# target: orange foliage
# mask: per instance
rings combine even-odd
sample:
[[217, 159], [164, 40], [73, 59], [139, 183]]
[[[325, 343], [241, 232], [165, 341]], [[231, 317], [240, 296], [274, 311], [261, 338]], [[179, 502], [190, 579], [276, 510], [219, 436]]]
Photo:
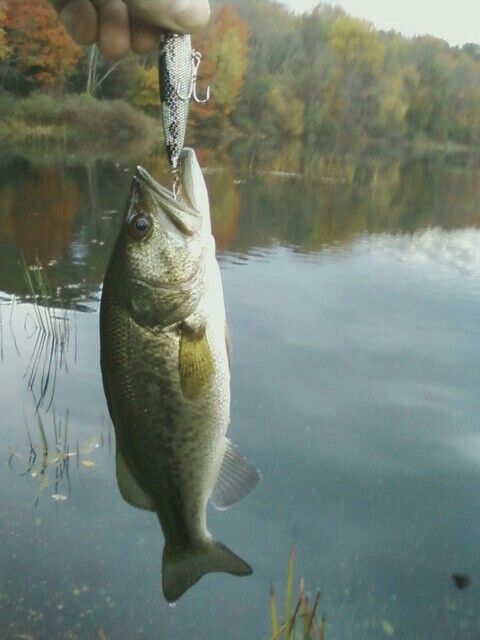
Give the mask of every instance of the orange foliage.
[[73, 70], [83, 53], [82, 49], [74, 43], [61, 23], [56, 13], [46, 0], [7, 0], [5, 7], [5, 13], [3, 23], [7, 33], [7, 40], [16, 63], [19, 72], [36, 83], [45, 87], [54, 87], [59, 85]]
[[203, 95], [204, 87], [209, 83], [212, 87], [212, 99], [205, 104], [193, 105], [193, 111], [200, 116], [209, 116], [218, 111], [227, 116], [233, 109], [244, 82], [247, 65], [248, 49], [248, 25], [239, 15], [234, 6], [224, 5], [217, 9], [210, 24], [204, 32], [195, 36], [193, 43], [195, 48], [202, 52], [202, 64], [200, 68], [199, 93]]

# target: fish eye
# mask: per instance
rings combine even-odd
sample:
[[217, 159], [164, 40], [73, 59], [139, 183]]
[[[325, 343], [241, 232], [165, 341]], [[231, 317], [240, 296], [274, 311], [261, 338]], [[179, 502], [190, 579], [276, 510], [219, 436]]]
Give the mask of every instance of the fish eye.
[[128, 226], [131, 235], [136, 239], [143, 239], [147, 238], [150, 234], [153, 228], [152, 220], [150, 216], [146, 214], [138, 214], [129, 221]]

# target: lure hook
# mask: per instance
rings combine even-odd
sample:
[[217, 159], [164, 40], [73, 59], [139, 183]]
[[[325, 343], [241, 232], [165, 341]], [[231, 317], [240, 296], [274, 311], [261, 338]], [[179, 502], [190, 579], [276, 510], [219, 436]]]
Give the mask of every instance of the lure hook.
[[180, 195], [181, 191], [181, 183], [180, 178], [178, 174], [178, 170], [173, 171], [174, 176], [172, 189], [173, 195], [175, 200], [177, 200]]
[[192, 71], [189, 89], [186, 94], [181, 93], [180, 84], [179, 80], [176, 91], [179, 98], [183, 100], [188, 100], [193, 98], [194, 101], [198, 103], [204, 103], [208, 101], [210, 97], [210, 86], [207, 86], [205, 98], [200, 98], [197, 93], [197, 81], [198, 71], [201, 61], [201, 53], [193, 49], [192, 54], [191, 71]]

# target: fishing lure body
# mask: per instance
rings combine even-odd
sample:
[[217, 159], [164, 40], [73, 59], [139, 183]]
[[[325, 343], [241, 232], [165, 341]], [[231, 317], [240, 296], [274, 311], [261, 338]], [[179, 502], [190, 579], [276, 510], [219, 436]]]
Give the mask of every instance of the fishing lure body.
[[160, 45], [158, 67], [159, 73], [160, 98], [162, 109], [162, 120], [167, 154], [170, 165], [174, 174], [178, 172], [180, 155], [184, 145], [190, 98], [198, 102], [204, 102], [209, 99], [210, 91], [208, 87], [206, 97], [202, 99], [198, 97], [196, 89], [197, 72], [201, 59], [201, 54], [192, 48], [190, 34], [176, 34], [169, 31], [164, 31]]

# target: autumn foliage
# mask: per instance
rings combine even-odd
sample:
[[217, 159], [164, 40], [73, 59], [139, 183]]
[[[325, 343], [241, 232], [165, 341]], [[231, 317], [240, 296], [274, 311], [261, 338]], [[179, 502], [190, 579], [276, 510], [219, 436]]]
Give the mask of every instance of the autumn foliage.
[[[309, 13], [301, 15], [290, 12], [280, 2], [261, 0], [214, 0], [212, 18], [206, 29], [192, 37], [193, 45], [202, 55], [197, 90], [201, 98], [209, 84], [211, 88], [211, 100], [204, 104], [191, 103], [189, 131], [199, 139], [213, 141], [217, 134], [241, 134], [248, 137], [306, 139], [322, 144], [350, 149], [378, 141], [397, 148], [399, 140], [409, 145], [412, 141], [480, 145], [480, 45], [470, 43], [458, 48], [430, 35], [408, 39], [397, 33], [377, 31], [369, 22], [350, 17], [341, 8], [321, 3]], [[47, 0], [0, 0], [0, 89], [13, 96], [54, 91], [61, 94], [87, 92], [105, 101], [120, 99], [157, 118], [159, 110], [156, 53], [145, 57], [131, 56], [113, 65], [103, 59], [93, 45], [86, 56], [67, 34]]]
[[6, 35], [4, 27], [3, 27], [5, 19], [5, 12], [3, 7], [0, 3], [0, 61], [7, 57], [8, 51], [8, 47], [6, 39]]
[[75, 68], [83, 53], [82, 48], [75, 44], [64, 28], [50, 4], [45, 0], [8, 0], [5, 4], [3, 20], [3, 25], [6, 35], [6, 42], [11, 54], [11, 66], [15, 67], [16, 73], [22, 76], [25, 82], [36, 87], [54, 88], [62, 84], [65, 79]]
[[241, 89], [244, 84], [248, 61], [248, 39], [249, 35], [247, 23], [240, 17], [236, 9], [232, 6], [226, 5], [217, 9], [208, 31], [196, 40], [195, 45], [199, 50], [205, 52], [205, 68], [201, 70], [204, 82], [212, 85], [214, 99], [205, 105], [205, 110], [214, 108], [220, 110], [223, 115], [227, 116], [233, 111]]
[[[232, 6], [227, 5], [217, 8], [210, 23], [204, 32], [195, 35], [193, 42], [194, 48], [202, 53], [202, 57], [196, 91], [201, 99], [205, 93], [206, 89], [210, 85], [212, 98], [206, 103], [191, 103], [191, 123], [194, 124], [209, 118], [226, 119], [231, 115], [236, 105], [242, 88], [244, 84], [248, 62], [248, 25], [239, 15], [238, 11]], [[131, 103], [151, 113], [158, 112], [158, 76], [156, 65], [144, 67], [140, 65], [132, 75], [127, 96]]]

